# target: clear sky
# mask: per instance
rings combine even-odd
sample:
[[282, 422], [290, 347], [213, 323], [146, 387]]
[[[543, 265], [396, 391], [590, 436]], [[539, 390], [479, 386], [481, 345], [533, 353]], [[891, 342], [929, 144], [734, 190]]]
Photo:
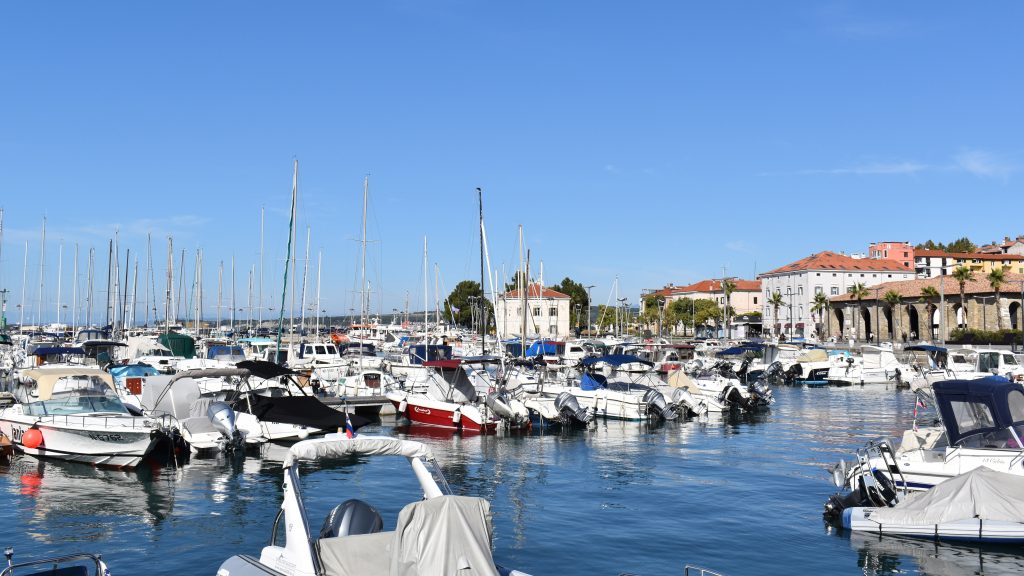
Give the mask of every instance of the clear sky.
[[259, 263], [259, 210], [266, 208], [264, 308], [280, 298], [293, 158], [299, 160], [299, 258], [304, 259], [306, 226], [311, 230], [310, 295], [315, 287], [316, 257], [322, 252], [321, 307], [338, 314], [356, 306], [362, 179], [370, 174], [368, 275], [377, 307], [422, 309], [422, 241], [429, 237], [431, 293], [436, 261], [446, 294], [459, 280], [479, 277], [475, 188], [482, 186], [493, 266], [510, 277], [517, 261], [517, 225], [523, 225], [535, 272], [543, 259], [547, 285], [567, 276], [594, 287], [594, 303], [606, 303], [615, 278], [634, 304], [641, 289], [729, 274], [748, 277], [824, 249], [863, 252], [872, 240], [949, 241], [964, 234], [981, 243], [1021, 232], [1021, 194], [1024, 10], [1019, 2], [848, 1], [724, 2], [486, 2], [409, 0], [388, 2], [6, 2], [0, 12], [0, 205], [5, 209], [0, 286], [9, 289], [8, 320], [16, 322], [28, 241], [27, 319], [34, 319], [39, 293], [40, 226], [48, 218], [42, 317], [52, 320], [56, 309], [58, 244], [64, 242], [62, 301], [70, 305], [73, 245], [80, 247], [79, 284], [85, 290], [85, 253], [96, 248], [97, 292], [105, 288], [107, 242], [119, 228], [121, 247], [141, 256], [139, 299], [144, 299], [146, 233], [152, 233], [156, 291], [164, 292], [167, 235], [186, 252], [187, 283], [191, 283], [195, 250], [204, 249], [206, 315], [215, 313], [218, 263], [225, 262], [224, 302], [230, 299], [230, 258], [236, 258], [236, 307], [246, 307], [249, 271]]

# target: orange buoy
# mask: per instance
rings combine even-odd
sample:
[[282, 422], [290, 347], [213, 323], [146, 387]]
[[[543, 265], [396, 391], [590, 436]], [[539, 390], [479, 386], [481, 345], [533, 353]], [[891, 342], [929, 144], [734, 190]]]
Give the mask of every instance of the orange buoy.
[[26, 448], [35, 449], [43, 445], [43, 437], [40, 430], [36, 428], [30, 428], [23, 433], [22, 438], [22, 443]]

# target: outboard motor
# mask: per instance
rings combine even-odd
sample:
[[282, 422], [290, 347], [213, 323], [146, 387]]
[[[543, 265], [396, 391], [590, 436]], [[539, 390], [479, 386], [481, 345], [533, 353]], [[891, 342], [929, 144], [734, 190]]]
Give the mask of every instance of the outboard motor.
[[568, 421], [575, 420], [585, 425], [589, 423], [594, 417], [594, 412], [588, 408], [581, 408], [576, 397], [569, 392], [563, 391], [558, 394], [553, 402], [554, 406], [559, 412], [564, 421]]
[[794, 363], [790, 368], [785, 371], [784, 376], [786, 383], [793, 383], [795, 380], [803, 375], [803, 369], [801, 363]]
[[383, 528], [383, 521], [381, 515], [374, 507], [363, 501], [356, 499], [351, 499], [345, 501], [332, 509], [325, 519], [319, 534], [319, 538], [328, 538], [379, 533]]
[[226, 441], [225, 449], [230, 449], [236, 447], [240, 447], [244, 439], [236, 427], [235, 422], [235, 412], [227, 402], [217, 401], [210, 404], [207, 410], [207, 416], [210, 420], [214, 428], [222, 434]]
[[769, 406], [774, 403], [772, 392], [766, 382], [760, 380], [748, 386], [748, 392], [750, 396], [751, 405], [755, 407], [762, 406]]
[[647, 407], [647, 413], [668, 420], [674, 420], [677, 415], [673, 409], [668, 406], [663, 395], [656, 390], [651, 389], [644, 392], [643, 400]]
[[671, 394], [670, 403], [676, 408], [677, 412], [682, 407], [697, 416], [704, 416], [708, 411], [707, 403], [702, 400], [697, 400], [690, 391], [682, 388], [674, 388]]

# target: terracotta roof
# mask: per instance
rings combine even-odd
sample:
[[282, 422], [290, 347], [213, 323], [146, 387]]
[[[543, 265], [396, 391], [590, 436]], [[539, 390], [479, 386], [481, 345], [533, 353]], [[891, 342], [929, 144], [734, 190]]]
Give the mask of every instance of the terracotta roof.
[[890, 271], [913, 272], [898, 262], [892, 260], [863, 258], [857, 259], [830, 251], [823, 251], [789, 264], [761, 274], [759, 277], [770, 275], [808, 270], [833, 270], [856, 271]]
[[[701, 281], [685, 286], [671, 286], [644, 295], [645, 298], [652, 297], [692, 293], [696, 292], [707, 293], [722, 292], [721, 279], [710, 279]], [[734, 278], [729, 279], [736, 284], [735, 292], [761, 292], [761, 284], [760, 280], [749, 280]]]
[[[531, 283], [527, 289], [527, 299], [537, 298], [570, 299], [570, 296], [549, 288], [544, 287], [538, 283]], [[519, 290], [512, 290], [504, 293], [504, 298], [508, 299], [521, 298]]]
[[936, 250], [919, 250], [915, 252], [915, 256], [930, 257], [942, 257], [956, 259], [1003, 260], [1024, 260], [1024, 255], [996, 253], [982, 253], [978, 252], [972, 253], [954, 253]]
[[[939, 276], [931, 278], [888, 282], [868, 287], [868, 296], [861, 301], [874, 301], [876, 288], [880, 300], [888, 290], [894, 290], [906, 299], [912, 299], [921, 298], [921, 289], [927, 286], [931, 286], [941, 293], [944, 289], [946, 299], [959, 299], [959, 283], [951, 276]], [[990, 294], [994, 292], [984, 274], [975, 274], [974, 280], [965, 283], [965, 294]], [[1024, 274], [1006, 274], [1004, 283], [1001, 288], [1001, 294], [1008, 296], [1019, 295], [1021, 281], [1024, 281]], [[854, 300], [848, 293], [830, 298], [832, 302], [844, 302]]]

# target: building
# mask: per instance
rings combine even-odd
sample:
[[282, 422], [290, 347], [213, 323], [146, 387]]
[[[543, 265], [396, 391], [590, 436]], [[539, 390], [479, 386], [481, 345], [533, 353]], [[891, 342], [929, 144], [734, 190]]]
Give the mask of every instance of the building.
[[[721, 279], [710, 279], [701, 281], [685, 286], [676, 286], [670, 285], [660, 290], [648, 293], [643, 295], [644, 300], [651, 297], [663, 297], [665, 308], [673, 301], [684, 298], [695, 299], [706, 299], [714, 301], [720, 306], [724, 306], [724, 296]], [[761, 282], [757, 280], [748, 280], [737, 278], [729, 278], [736, 286], [730, 296], [730, 303], [735, 315], [741, 315], [761, 311]]]
[[[914, 279], [914, 271], [905, 268], [901, 263], [886, 259], [856, 258], [829, 251], [823, 251], [759, 275], [762, 284], [763, 324], [766, 333], [783, 334], [791, 338], [805, 338], [811, 336], [820, 326], [825, 334], [826, 315], [820, 312], [812, 312], [815, 295], [820, 294], [830, 297], [845, 294], [849, 288], [858, 283], [871, 287], [884, 282]], [[767, 302], [776, 291], [784, 297], [776, 319], [774, 307]]]
[[999, 243], [995, 243], [979, 247], [978, 252], [989, 254], [1007, 254], [1024, 255], [1024, 236], [1018, 236], [1012, 240], [1009, 236], [1005, 236], [1003, 242]]
[[[545, 287], [539, 283], [531, 283], [528, 287], [526, 297], [526, 321], [527, 325], [525, 338], [541, 337], [561, 340], [570, 337], [570, 296]], [[496, 332], [502, 337], [523, 337], [523, 299], [520, 290], [511, 290], [499, 296], [495, 308]]]
[[888, 241], [875, 243], [870, 245], [868, 253], [869, 257], [875, 259], [879, 259], [892, 260], [900, 263], [905, 269], [910, 270], [915, 268], [915, 248], [907, 242], [892, 242]]
[[[1022, 316], [1022, 293], [1024, 289], [1024, 274], [1007, 274], [997, 303], [994, 291], [986, 278], [978, 276], [964, 285], [965, 302], [960, 302], [959, 285], [954, 279], [943, 276], [903, 281], [885, 282], [871, 288], [867, 296], [858, 302], [847, 293], [830, 298], [831, 310], [828, 320], [828, 333], [845, 338], [854, 336], [861, 341], [871, 335], [878, 341], [895, 340], [901, 342], [906, 334], [906, 340], [946, 340], [950, 332], [958, 327], [982, 330], [996, 330], [1000, 325], [1004, 328], [1019, 329], [1024, 323]], [[884, 301], [885, 294], [891, 291], [900, 295], [901, 301], [895, 307]], [[923, 289], [933, 288], [938, 296], [923, 296]]]
[[1000, 268], [1009, 273], [1024, 273], [1024, 255], [1005, 253], [994, 254], [990, 253], [956, 253], [934, 250], [916, 250], [915, 255], [915, 270], [918, 278], [928, 278], [949, 275], [959, 266], [965, 266], [983, 275], [987, 274], [996, 268]]

